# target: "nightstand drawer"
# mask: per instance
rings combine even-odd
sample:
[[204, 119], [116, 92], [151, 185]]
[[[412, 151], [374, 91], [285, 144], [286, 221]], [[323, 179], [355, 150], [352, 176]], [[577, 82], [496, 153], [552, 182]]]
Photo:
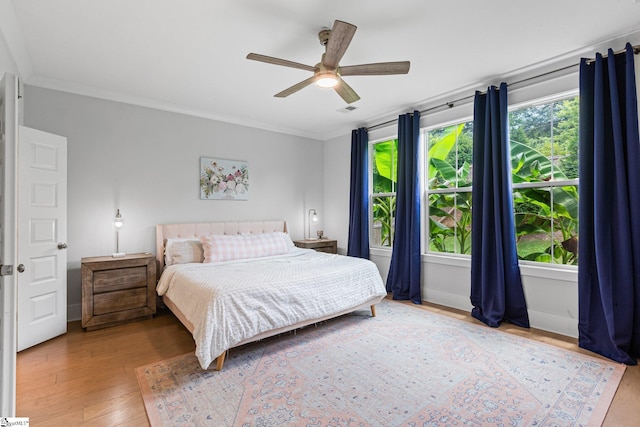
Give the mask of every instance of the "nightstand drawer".
[[336, 244], [332, 244], [328, 246], [315, 247], [314, 250], [318, 252], [323, 252], [327, 253], [336, 254], [337, 252], [337, 246]]
[[111, 270], [98, 271], [94, 272], [93, 283], [93, 290], [94, 294], [142, 287], [146, 287], [147, 283], [147, 271], [146, 267], [140, 266], [141, 267], [123, 268]]
[[140, 288], [128, 290], [118, 291], [94, 295], [93, 314], [98, 315], [120, 311], [128, 310], [141, 307], [145, 307], [147, 304], [147, 292], [146, 288]]

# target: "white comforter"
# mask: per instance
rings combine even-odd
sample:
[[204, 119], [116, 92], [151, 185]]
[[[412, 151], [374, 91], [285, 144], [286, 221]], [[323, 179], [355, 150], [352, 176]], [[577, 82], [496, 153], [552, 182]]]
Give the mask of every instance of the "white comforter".
[[196, 355], [203, 369], [207, 369], [213, 360], [224, 351], [263, 332], [339, 313], [359, 306], [374, 298], [379, 298], [378, 302], [387, 294], [376, 266], [368, 260], [316, 252], [312, 250], [295, 249], [288, 254], [274, 257], [219, 263], [173, 265], [166, 268], [159, 281], [157, 291], [160, 296], [166, 294], [194, 326], [193, 335], [196, 345]]

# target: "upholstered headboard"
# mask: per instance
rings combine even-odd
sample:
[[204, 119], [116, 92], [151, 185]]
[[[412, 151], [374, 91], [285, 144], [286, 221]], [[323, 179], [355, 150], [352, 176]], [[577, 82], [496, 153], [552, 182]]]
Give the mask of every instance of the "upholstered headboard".
[[254, 234], [267, 233], [279, 231], [283, 232], [287, 232], [286, 222], [282, 220], [276, 220], [272, 221], [252, 221], [230, 222], [187, 223], [181, 224], [156, 224], [156, 244], [157, 276], [159, 277], [164, 267], [164, 249], [167, 239], [172, 238], [198, 238], [204, 235], [217, 234]]

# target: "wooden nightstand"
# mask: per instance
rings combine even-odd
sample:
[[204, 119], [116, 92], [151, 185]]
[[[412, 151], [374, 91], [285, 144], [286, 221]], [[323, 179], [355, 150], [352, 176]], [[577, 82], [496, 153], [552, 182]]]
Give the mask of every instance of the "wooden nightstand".
[[115, 325], [138, 319], [151, 318], [156, 311], [156, 260], [154, 255], [149, 253], [126, 255], [122, 257], [103, 256], [99, 257], [86, 257], [81, 259], [82, 281], [82, 326], [87, 331]]
[[303, 240], [295, 240], [294, 243], [297, 247], [309, 249], [313, 249], [320, 252], [324, 252], [328, 253], [337, 254], [337, 240], [325, 239], [307, 239]]

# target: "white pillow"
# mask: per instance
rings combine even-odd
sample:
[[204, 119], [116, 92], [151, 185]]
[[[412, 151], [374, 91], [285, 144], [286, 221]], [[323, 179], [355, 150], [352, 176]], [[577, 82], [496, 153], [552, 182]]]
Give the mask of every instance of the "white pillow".
[[276, 232], [282, 234], [282, 237], [287, 247], [289, 252], [292, 250], [297, 249], [290, 236], [288, 233], [280, 232]]
[[203, 247], [201, 241], [198, 239], [193, 238], [191, 239], [167, 239], [167, 242], [165, 246], [165, 265], [167, 266], [176, 264], [193, 263], [202, 263], [204, 259]]
[[204, 252], [204, 263], [215, 262], [264, 257], [284, 254], [289, 252], [289, 248], [285, 239], [285, 233], [279, 232], [265, 233], [245, 235], [221, 235], [215, 234], [200, 237]]

